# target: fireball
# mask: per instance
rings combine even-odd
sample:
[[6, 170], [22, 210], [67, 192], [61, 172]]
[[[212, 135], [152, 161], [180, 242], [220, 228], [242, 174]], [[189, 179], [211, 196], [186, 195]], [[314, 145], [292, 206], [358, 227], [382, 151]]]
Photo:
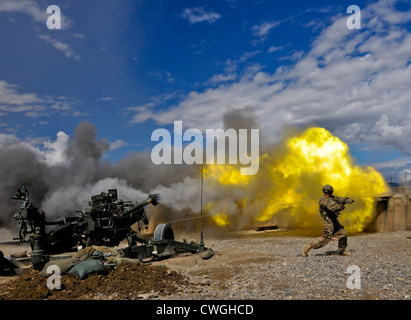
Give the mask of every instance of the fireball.
[[[356, 203], [346, 206], [339, 219], [348, 232], [361, 232], [373, 218], [374, 206], [374, 196], [388, 191], [388, 187], [382, 175], [372, 167], [362, 167], [356, 164], [349, 151], [347, 144], [323, 128], [312, 127], [299, 134], [288, 138], [283, 145], [274, 148], [260, 156], [260, 170], [256, 175], [252, 176], [241, 175], [240, 168], [232, 165], [206, 165], [204, 171], [204, 182], [211, 190], [230, 190], [230, 199], [214, 196], [208, 200], [208, 208], [213, 215], [214, 220], [218, 226], [228, 226], [237, 213], [233, 205], [228, 206], [227, 201], [237, 204], [242, 203], [242, 212], [249, 212], [249, 218], [255, 221], [266, 221], [281, 216], [282, 221], [288, 220], [291, 225], [308, 228], [319, 225], [318, 201], [322, 194], [322, 185], [331, 184], [334, 188], [334, 193], [339, 196], [347, 196], [354, 199]], [[230, 207], [229, 212], [220, 209]]]

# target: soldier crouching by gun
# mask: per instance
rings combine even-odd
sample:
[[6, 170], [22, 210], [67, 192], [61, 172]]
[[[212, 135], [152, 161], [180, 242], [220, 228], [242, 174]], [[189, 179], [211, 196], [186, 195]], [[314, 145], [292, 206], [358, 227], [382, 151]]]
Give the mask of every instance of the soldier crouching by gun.
[[354, 202], [351, 198], [345, 197], [338, 197], [333, 195], [333, 187], [327, 184], [323, 188], [323, 195], [319, 202], [319, 207], [320, 213], [323, 219], [324, 229], [322, 236], [308, 245], [303, 245], [302, 255], [307, 257], [309, 249], [317, 249], [326, 246], [331, 240], [333, 236], [338, 237], [338, 251], [340, 255], [351, 255], [345, 251], [347, 244], [347, 233], [337, 219], [341, 211], [345, 209], [345, 204], [350, 204]]

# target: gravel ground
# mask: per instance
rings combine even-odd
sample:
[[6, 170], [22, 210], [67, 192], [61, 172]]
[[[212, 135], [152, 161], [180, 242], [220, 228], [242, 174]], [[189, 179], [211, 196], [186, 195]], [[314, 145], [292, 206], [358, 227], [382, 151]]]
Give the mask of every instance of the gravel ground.
[[[141, 298], [145, 300], [262, 300], [410, 300], [411, 266], [410, 252], [411, 246], [411, 232], [400, 232], [365, 234], [349, 236], [347, 250], [352, 256], [338, 256], [337, 251], [337, 242], [333, 241], [327, 246], [317, 250], [311, 250], [308, 257], [302, 257], [301, 252], [302, 246], [314, 240], [317, 236], [304, 236], [281, 230], [270, 232], [252, 232], [232, 235], [223, 239], [210, 239], [205, 236], [205, 246], [214, 250], [214, 256], [206, 261], [200, 255], [187, 253], [165, 260], [151, 263], [155, 265], [165, 265], [170, 269], [186, 276], [189, 284], [181, 286], [178, 291], [166, 296], [153, 292], [144, 294]], [[360, 271], [360, 284], [351, 279], [354, 275], [347, 269], [351, 266], [357, 266]], [[0, 277], [0, 283], [10, 282], [10, 277]], [[5, 253], [16, 248], [8, 246], [1, 248]], [[352, 289], [347, 286], [347, 282], [361, 287]], [[95, 299], [100, 299], [97, 293]]]
[[[338, 256], [337, 251], [337, 241], [332, 241], [328, 246], [315, 250], [311, 250], [308, 257], [302, 257], [301, 250], [303, 245], [312, 241], [316, 237], [305, 237], [291, 236], [280, 232], [256, 236], [254, 235], [233, 239], [209, 241], [205, 244], [214, 250], [215, 256], [208, 260], [203, 260], [197, 255], [171, 259], [161, 263], [185, 275], [197, 286], [189, 288], [167, 297], [171, 299], [208, 299], [303, 300], [410, 300], [411, 266], [410, 252], [411, 246], [410, 232], [383, 233], [353, 236], [349, 237], [347, 250], [352, 256]], [[360, 283], [353, 279], [353, 271], [347, 270], [351, 266], [357, 266], [360, 271]], [[346, 284], [356, 284], [357, 288], [350, 289]]]

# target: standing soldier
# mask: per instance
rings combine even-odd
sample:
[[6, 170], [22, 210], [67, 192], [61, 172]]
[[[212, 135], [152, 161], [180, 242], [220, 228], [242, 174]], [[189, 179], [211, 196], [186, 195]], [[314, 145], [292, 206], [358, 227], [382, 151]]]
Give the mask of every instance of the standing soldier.
[[310, 249], [317, 249], [326, 246], [331, 240], [334, 235], [338, 238], [338, 251], [340, 255], [350, 255], [348, 252], [344, 252], [347, 246], [347, 233], [337, 219], [341, 211], [345, 209], [345, 204], [350, 204], [354, 202], [351, 198], [345, 197], [338, 197], [333, 195], [333, 187], [327, 184], [323, 188], [323, 195], [319, 202], [319, 209], [324, 225], [324, 230], [322, 236], [308, 245], [304, 245], [302, 252], [303, 256], [307, 256]]

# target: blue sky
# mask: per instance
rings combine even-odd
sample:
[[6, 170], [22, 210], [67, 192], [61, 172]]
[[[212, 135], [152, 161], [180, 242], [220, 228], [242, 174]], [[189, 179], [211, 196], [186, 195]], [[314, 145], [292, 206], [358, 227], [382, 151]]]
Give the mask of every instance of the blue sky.
[[[251, 107], [264, 135], [272, 142], [280, 141], [282, 130], [288, 126], [320, 125], [348, 143], [359, 164], [373, 164], [387, 176], [401, 177], [411, 174], [411, 4], [410, 0], [354, 1], [260, 1], [230, 0], [206, 1], [74, 0], [70, 1], [0, 0], [0, 144], [23, 141], [42, 151], [47, 144], [56, 142], [58, 132], [62, 131], [71, 137], [78, 122], [89, 121], [95, 125], [101, 138], [107, 139], [112, 148], [103, 156], [113, 162], [123, 158], [128, 152], [150, 150], [153, 145], [149, 138], [154, 129], [162, 127], [170, 128], [175, 120], [182, 120], [185, 128], [221, 128], [224, 114], [229, 110]], [[46, 25], [48, 5], [59, 5], [63, 17], [62, 30], [49, 30]], [[347, 7], [354, 4], [361, 8], [361, 29], [351, 30], [346, 27]]]

